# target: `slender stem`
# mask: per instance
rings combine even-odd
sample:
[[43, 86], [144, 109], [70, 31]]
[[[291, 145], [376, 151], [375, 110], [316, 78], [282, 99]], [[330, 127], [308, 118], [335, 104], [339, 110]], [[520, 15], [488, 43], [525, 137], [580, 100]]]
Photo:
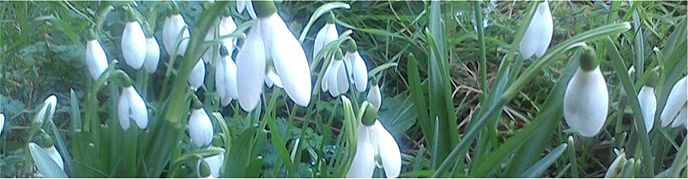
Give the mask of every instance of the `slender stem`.
[[473, 4], [475, 15], [476, 23], [476, 27], [478, 35], [479, 46], [480, 56], [480, 66], [479, 64], [480, 72], [480, 78], [481, 88], [483, 92], [481, 96], [482, 99], [484, 100], [488, 91], [487, 82], [486, 55], [486, 51], [484, 35], [484, 30], [482, 26], [483, 18], [483, 17], [480, 5], [480, 1], [475, 1]]

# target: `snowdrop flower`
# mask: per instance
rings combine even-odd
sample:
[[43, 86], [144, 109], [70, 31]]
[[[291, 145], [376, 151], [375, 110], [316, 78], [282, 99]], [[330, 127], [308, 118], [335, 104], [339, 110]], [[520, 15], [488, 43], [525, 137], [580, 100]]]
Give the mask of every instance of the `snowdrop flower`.
[[[237, 53], [237, 66], [238, 70], [237, 79], [237, 83], [239, 95], [239, 101], [242, 108], [247, 111], [252, 111], [258, 103], [262, 89], [262, 85], [265, 81], [266, 74], [269, 69], [266, 65], [273, 67], [284, 89], [289, 97], [298, 105], [302, 106], [306, 106], [310, 103], [311, 87], [311, 79], [309, 65], [302, 47], [287, 27], [281, 17], [277, 14], [273, 2], [269, 1], [257, 1], [253, 4], [256, 9], [256, 13], [258, 17], [244, 42], [244, 47]], [[267, 61], [267, 57], [271, 57], [272, 61]]]
[[[47, 116], [47, 119], [52, 120], [53, 115], [54, 115], [57, 103], [57, 97], [54, 95], [52, 95], [45, 99], [45, 100], [42, 107], [36, 115], [35, 120], [34, 118], [34, 123], [42, 124], [45, 120]], [[49, 110], [47, 109], [50, 108]]]
[[321, 30], [319, 30], [315, 38], [313, 48], [313, 53], [312, 57], [315, 59], [318, 54], [321, 50], [323, 48], [328, 44], [331, 42], [336, 41], [338, 38], [338, 33], [336, 27], [334, 23], [334, 19], [331, 15], [328, 19], [327, 23], [323, 26]]
[[[219, 154], [203, 158], [203, 162], [207, 163], [209, 167], [210, 171], [210, 177], [214, 177], [216, 178], [220, 177], [220, 170], [224, 162], [225, 149], [221, 148], [221, 153]], [[200, 160], [199, 160], [197, 165], [201, 165], [202, 164]]]
[[321, 89], [325, 92], [329, 92], [332, 97], [336, 97], [340, 95], [348, 92], [349, 88], [349, 82], [347, 79], [347, 75], [341, 51], [337, 50], [335, 55], [329, 64], [326, 70], [321, 83]]
[[141, 97], [131, 84], [129, 79], [129, 84], [122, 88], [121, 96], [120, 96], [118, 108], [118, 116], [121, 126], [123, 130], [127, 130], [130, 126], [130, 121], [132, 118], [140, 129], [146, 129], [148, 122], [148, 117], [146, 105]]
[[648, 133], [652, 130], [654, 122], [654, 118], [656, 111], [657, 104], [654, 86], [654, 81], [649, 79], [643, 87], [642, 87], [637, 96], [641, 109], [643, 118], [645, 122], [646, 132]]
[[144, 66], [145, 71], [151, 74], [155, 72], [157, 68], [160, 56], [160, 48], [157, 39], [153, 36], [151, 36], [146, 39], [146, 46], [147, 44], [146, 51], [147, 49], [146, 54]]
[[605, 123], [608, 109], [608, 93], [605, 80], [600, 70], [594, 51], [586, 46], [585, 52], [580, 59], [580, 66], [568, 84], [564, 98], [564, 112], [565, 120], [569, 127], [584, 137], [592, 137], [599, 133]]
[[229, 55], [225, 46], [221, 46], [221, 56], [222, 56], [221, 60], [217, 63], [215, 81], [218, 93], [221, 100], [222, 105], [226, 106], [230, 103], [232, 99], [237, 99], [238, 95], [236, 83], [237, 71], [237, 66]]
[[204, 60], [202, 59], [197, 62], [192, 70], [188, 79], [188, 84], [189, 82], [190, 88], [194, 91], [196, 91], [203, 85], [205, 76], [205, 69]]
[[86, 58], [86, 64], [90, 73], [94, 80], [98, 80], [101, 74], [108, 68], [107, 57], [103, 49], [98, 41], [94, 37], [87, 42], [86, 49], [85, 60]]
[[199, 104], [198, 108], [193, 109], [191, 115], [189, 119], [189, 134], [192, 142], [198, 147], [202, 147], [206, 146], [210, 144], [213, 138], [213, 128], [212, 124], [208, 115], [203, 108]]
[[147, 43], [142, 27], [133, 14], [134, 13], [132, 8], [128, 6], [127, 10], [129, 11], [129, 20], [126, 24], [123, 33], [121, 41], [122, 53], [124, 57], [126, 64], [133, 68], [137, 70], [141, 68], [146, 58], [147, 52]]
[[[218, 47], [224, 46], [227, 50], [230, 57], [233, 51], [237, 39], [231, 38], [224, 38], [221, 43], [214, 47], [208, 48], [208, 50], [204, 53], [203, 58], [207, 64], [211, 59], [220, 59], [222, 56]], [[217, 38], [224, 36], [228, 35], [235, 31], [237, 27], [234, 21], [227, 11], [227, 14], [220, 19], [220, 23], [217, 29]], [[216, 28], [211, 28], [206, 35], [204, 40], [207, 42], [217, 39], [215, 36]]]
[[4, 114], [0, 113], [0, 135], [1, 135], [4, 128], [5, 118]]
[[624, 167], [628, 161], [625, 156], [625, 151], [624, 153], [623, 148], [620, 152], [619, 150], [615, 148], [614, 151], [617, 155], [615, 159], [610, 165], [607, 170], [604, 177], [607, 178], [612, 178], [621, 177], [622, 171]]
[[60, 169], [64, 170], [64, 163], [61, 154], [56, 150], [55, 145], [53, 145], [47, 148], [44, 148], [45, 151], [48, 155], [60, 168]]
[[[376, 166], [376, 156], [379, 156], [381, 164], [377, 164], [377, 166], [382, 166], [388, 178], [398, 177], [401, 169], [401, 154], [397, 143], [393, 137], [382, 125], [376, 118], [378, 117], [374, 114], [369, 116], [364, 114], [364, 118], [359, 126], [357, 130], [357, 148], [350, 169], [347, 174], [347, 178], [369, 178], [373, 176], [373, 173]], [[365, 113], [374, 112], [373, 107], [369, 105]]]
[[524, 59], [530, 59], [534, 54], [538, 57], [542, 57], [550, 44], [552, 38], [553, 32], [553, 22], [551, 13], [549, 7], [548, 1], [544, 1], [538, 5], [537, 9], [533, 16], [531, 21], [526, 31], [520, 44], [520, 53]]
[[183, 55], [186, 51], [190, 38], [190, 34], [186, 24], [183, 18], [177, 9], [174, 13], [167, 17], [164, 23], [162, 34], [163, 36], [163, 43], [167, 52], [170, 56], [174, 55], [173, 53], [178, 44], [177, 55]]
[[661, 122], [662, 127], [665, 127], [670, 124], [675, 120], [686, 120], [688, 114], [683, 111], [682, 115], [680, 111], [685, 109], [684, 105], [685, 106], [688, 101], [688, 95], [686, 94], [688, 90], [687, 86], [688, 86], [685, 75], [684, 77], [677, 81], [672, 88], [660, 116]]
[[382, 102], [382, 99], [380, 89], [374, 77], [373, 80], [371, 82], [372, 85], [368, 92], [367, 99], [373, 107], [377, 110], [379, 110]]
[[346, 68], [349, 78], [359, 92], [362, 92], [366, 90], [367, 86], [368, 77], [366, 64], [363, 59], [360, 55], [357, 49], [357, 45], [353, 39], [349, 39], [349, 45], [345, 56], [344, 57], [344, 64], [346, 64]]

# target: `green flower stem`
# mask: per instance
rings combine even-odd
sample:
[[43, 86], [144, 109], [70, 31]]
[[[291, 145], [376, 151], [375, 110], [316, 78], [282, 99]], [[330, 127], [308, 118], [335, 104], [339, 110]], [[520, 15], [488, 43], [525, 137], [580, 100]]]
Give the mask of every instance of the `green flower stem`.
[[[485, 98], [487, 93], [489, 93], [487, 83], [486, 55], [486, 51], [484, 35], [484, 30], [481, 25], [476, 25], [477, 27], [478, 39], [480, 46], [479, 45], [480, 57], [480, 80], [482, 92], [481, 98], [482, 100], [480, 101], [484, 101]], [[482, 24], [483, 20], [483, 17], [480, 5], [481, 1], [475, 1], [477, 2], [473, 2], [474, 13], [475, 13], [476, 24]]]

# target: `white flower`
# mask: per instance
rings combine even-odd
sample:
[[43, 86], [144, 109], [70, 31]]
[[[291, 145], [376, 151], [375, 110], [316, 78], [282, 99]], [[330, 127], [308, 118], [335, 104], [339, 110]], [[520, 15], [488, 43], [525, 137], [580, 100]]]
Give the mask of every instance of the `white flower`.
[[362, 92], [366, 90], [367, 86], [368, 77], [366, 64], [363, 59], [360, 55], [357, 50], [352, 52], [347, 50], [344, 60], [345, 65], [346, 63], [346, 68], [349, 75], [349, 78], [359, 92]]
[[[225, 149], [221, 148], [221, 153], [219, 154], [207, 157], [206, 156], [203, 160], [209, 165], [210, 169], [210, 173], [212, 177], [220, 177], [220, 170], [224, 162]], [[200, 164], [200, 159], [199, 162], [198, 164]]]
[[201, 147], [209, 145], [212, 141], [213, 137], [213, 127], [209, 117], [203, 108], [194, 109], [193, 110], [189, 119], [189, 133], [191, 140], [197, 147]]
[[356, 153], [354, 156], [351, 167], [347, 174], [347, 178], [368, 178], [372, 177], [376, 164], [375, 156], [379, 156], [381, 160], [381, 165], [384, 169], [385, 173], [388, 178], [398, 177], [400, 173], [402, 163], [401, 162], [401, 154], [398, 145], [393, 137], [381, 124], [377, 119], [372, 126], [367, 126], [363, 124], [359, 124], [357, 132], [358, 139]]
[[297, 104], [301, 106], [306, 106], [309, 104], [311, 95], [311, 79], [309, 65], [303, 49], [295, 37], [289, 30], [280, 16], [276, 12], [266, 17], [262, 17], [257, 21], [261, 24], [259, 27], [265, 45], [266, 51], [272, 58], [276, 72], [279, 76], [285, 90], [290, 98]]
[[148, 117], [146, 105], [142, 98], [134, 88], [133, 86], [128, 86], [123, 88], [121, 94], [118, 107], [118, 116], [121, 126], [123, 130], [127, 130], [130, 125], [130, 121], [132, 118], [140, 129], [146, 129], [148, 122]]
[[262, 92], [262, 85], [264, 80], [266, 64], [266, 55], [264, 45], [258, 29], [260, 25], [258, 23], [254, 23], [254, 25], [247, 35], [242, 48], [238, 52], [237, 57], [237, 87], [239, 95], [239, 101], [241, 108], [247, 111], [252, 111], [258, 103], [260, 99], [260, 95]]
[[660, 116], [661, 122], [662, 127], [665, 127], [670, 124], [677, 118], [680, 119], [686, 119], [686, 113], [679, 114], [681, 109], [685, 106], [688, 101], [688, 95], [686, 94], [688, 90], [687, 85], [686, 76], [685, 76], [675, 83], [670, 92], [664, 107]]
[[5, 118], [4, 114], [0, 113], [0, 135], [1, 135], [4, 128]]
[[108, 68], [107, 57], [104, 51], [99, 42], [95, 39], [94, 39], [87, 42], [86, 52], [85, 57], [86, 55], [86, 62], [89, 72], [94, 79], [95, 80], [97, 80], [104, 71]]
[[[47, 119], [52, 120], [53, 115], [54, 115], [57, 103], [57, 98], [55, 95], [51, 95], [44, 101], [43, 105], [39, 111], [36, 115], [34, 122], [37, 123], [42, 124], [45, 120], [47, 115]], [[49, 110], [48, 112], [48, 108], [50, 108]]]
[[[230, 34], [234, 32], [237, 28], [237, 26], [235, 22], [231, 16], [223, 16], [220, 21], [219, 33], [217, 34], [220, 36], [225, 36]], [[230, 55], [230, 57], [233, 52], [236, 44], [236, 39], [234, 38], [224, 38], [226, 39], [222, 39], [222, 45], [224, 45], [227, 49]]]
[[147, 49], [147, 42], [143, 31], [139, 22], [134, 20], [126, 23], [123, 33], [122, 37], [121, 42], [122, 53], [126, 63], [133, 68], [137, 70], [141, 68], [146, 58]]
[[520, 53], [524, 59], [528, 59], [535, 55], [539, 57], [543, 56], [547, 49], [550, 44], [552, 38], [553, 32], [553, 23], [552, 16], [550, 11], [548, 2], [544, 1], [538, 5], [537, 9], [533, 16], [531, 21], [526, 31], [520, 44]]
[[368, 92], [367, 99], [373, 107], [377, 110], [379, 110], [382, 102], [381, 94], [379, 86], [377, 84], [373, 84], [369, 91]]
[[638, 99], [641, 109], [643, 118], [645, 122], [646, 132], [648, 133], [652, 130], [654, 122], [654, 118], [656, 110], [657, 105], [654, 87], [644, 85], [638, 94]]
[[230, 56], [224, 56], [221, 61], [217, 64], [216, 71], [215, 81], [217, 89], [218, 94], [221, 100], [222, 106], [227, 106], [232, 100], [238, 98], [237, 86], [236, 85], [237, 69], [236, 65]]
[[343, 60], [339, 59], [332, 59], [323, 77], [323, 81], [321, 83], [321, 88], [323, 88], [323, 92], [329, 92], [332, 97], [336, 97], [340, 95], [348, 92], [349, 88], [349, 83], [346, 77], [347, 75], [345, 69]]
[[[311, 87], [311, 79], [309, 65], [302, 47], [287, 27], [285, 23], [277, 13], [272, 2], [255, 2], [258, 3], [266, 3], [262, 7], [260, 17], [258, 18], [249, 32], [242, 48], [237, 55], [238, 80], [237, 83], [239, 95], [239, 101], [242, 108], [247, 111], [252, 111], [260, 100], [260, 96], [263, 82], [268, 84], [280, 82], [289, 97], [298, 105], [302, 106], [306, 106], [310, 103]], [[276, 76], [269, 73], [270, 68], [274, 68]], [[271, 57], [272, 61], [268, 62], [266, 57]], [[270, 78], [269, 81], [265, 81], [266, 75]]]
[[574, 131], [585, 137], [592, 137], [599, 133], [605, 123], [608, 109], [608, 93], [605, 80], [598, 66], [596, 66], [592, 71], [586, 71], [579, 67], [578, 69], [568, 84], [564, 98], [564, 114], [566, 122]]
[[64, 163], [61, 154], [56, 150], [55, 145], [52, 145], [52, 146], [48, 148], [44, 148], [45, 151], [48, 155], [60, 168], [60, 169], [64, 170]]
[[192, 90], [195, 91], [197, 90], [203, 85], [205, 76], [205, 65], [203, 60], [202, 59], [197, 62], [192, 70], [188, 79], [188, 82]]
[[323, 48], [328, 44], [331, 42], [336, 41], [338, 38], [338, 34], [335, 23], [330, 23], [328, 22], [323, 26], [321, 30], [319, 30], [315, 38], [313, 48], [313, 53], [312, 58], [314, 58], [315, 59], [318, 54], [321, 50]]
[[155, 72], [157, 68], [160, 56], [160, 48], [158, 43], [154, 36], [146, 39], [147, 50], [145, 60], [144, 67], [146, 72], [151, 73], [151, 74]]
[[617, 153], [617, 157], [615, 159], [610, 165], [607, 170], [604, 177], [607, 178], [612, 178], [621, 177], [622, 171], [627, 161], [628, 161], [625, 156], [625, 152], [622, 150], [620, 151], [614, 148], [614, 152]]
[[178, 44], [177, 55], [183, 55], [186, 51], [189, 41], [190, 34], [186, 24], [181, 14], [177, 13], [166, 18], [163, 28], [163, 43], [167, 52], [171, 56], [175, 54], [173, 54], [175, 47], [176, 49]]

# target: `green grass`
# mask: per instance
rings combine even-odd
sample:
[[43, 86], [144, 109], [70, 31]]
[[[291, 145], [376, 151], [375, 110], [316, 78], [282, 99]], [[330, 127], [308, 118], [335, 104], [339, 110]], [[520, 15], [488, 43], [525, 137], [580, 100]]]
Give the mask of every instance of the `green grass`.
[[[645, 134], [636, 94], [647, 79], [643, 75], [653, 69], [658, 72], [657, 101], [659, 114], [673, 84], [687, 73], [686, 2], [580, 2], [552, 1], [550, 6], [554, 20], [554, 37], [545, 56], [536, 60], [523, 60], [518, 53], [518, 45], [536, 6], [536, 2], [432, 2], [412, 1], [390, 2], [365, 1], [315, 2], [292, 1], [276, 2], [278, 11], [296, 38], [300, 40], [310, 63], [314, 94], [308, 107], [295, 106], [283, 90], [264, 89], [261, 105], [253, 112], [243, 112], [236, 101], [224, 109], [220, 106], [214, 86], [214, 68], [207, 68], [205, 88], [196, 94], [203, 102], [215, 126], [214, 148], [198, 149], [191, 144], [186, 129], [191, 94], [186, 91], [186, 76], [203, 50], [202, 32], [215, 23], [214, 17], [225, 8], [231, 8], [240, 31], [248, 29], [249, 15], [235, 13], [235, 3], [176, 2], [191, 29], [191, 45], [185, 57], [172, 59], [163, 52], [157, 73], [147, 76], [141, 75], [123, 63], [120, 45], [125, 13], [121, 8], [126, 2], [58, 2], [0, 2], [0, 110], [7, 118], [0, 140], [0, 177], [32, 177], [39, 169], [49, 176], [61, 175], [29, 141], [37, 142], [31, 123], [46, 97], [53, 94], [59, 98], [53, 122], [44, 124], [41, 129], [50, 135], [65, 159], [65, 174], [70, 177], [196, 177], [195, 166], [199, 157], [217, 154], [220, 146], [228, 150], [223, 170], [226, 177], [345, 177], [354, 152], [356, 120], [362, 116], [360, 107], [367, 93], [348, 92], [349, 103], [320, 92], [319, 80], [328, 61], [312, 60], [311, 53], [315, 34], [326, 21], [318, 16], [334, 12], [339, 33], [350, 30], [339, 39], [341, 43], [348, 37], [354, 38], [369, 70], [380, 82], [383, 98], [379, 119], [396, 139], [402, 152], [402, 177], [603, 177], [615, 157], [614, 148], [621, 148], [640, 164], [628, 164], [623, 177], [686, 177], [686, 128], [663, 128], [657, 121], [649, 134]], [[593, 138], [585, 138], [576, 134], [564, 122], [562, 104], [565, 88], [578, 65], [577, 43], [584, 43], [596, 50], [609, 90], [609, 113], [602, 132]], [[101, 20], [100, 40], [110, 61], [119, 59], [113, 69], [122, 69], [144, 88], [141, 92], [149, 107], [149, 129], [124, 131], [119, 128], [116, 111], [120, 91], [117, 85], [105, 85], [106, 77], [96, 82], [90, 76], [84, 61], [84, 52], [89, 26]], [[155, 35], [161, 41], [164, 16], [170, 9], [163, 2], [137, 2], [139, 12], [147, 18], [152, 8], [158, 11]], [[474, 18], [487, 20], [487, 27], [477, 30]], [[104, 17], [100, 14], [108, 5], [116, 8]], [[326, 47], [324, 55], [333, 55], [334, 45]], [[625, 73], [632, 66], [636, 67], [634, 75]], [[378, 169], [374, 176], [383, 177], [383, 171]]]

